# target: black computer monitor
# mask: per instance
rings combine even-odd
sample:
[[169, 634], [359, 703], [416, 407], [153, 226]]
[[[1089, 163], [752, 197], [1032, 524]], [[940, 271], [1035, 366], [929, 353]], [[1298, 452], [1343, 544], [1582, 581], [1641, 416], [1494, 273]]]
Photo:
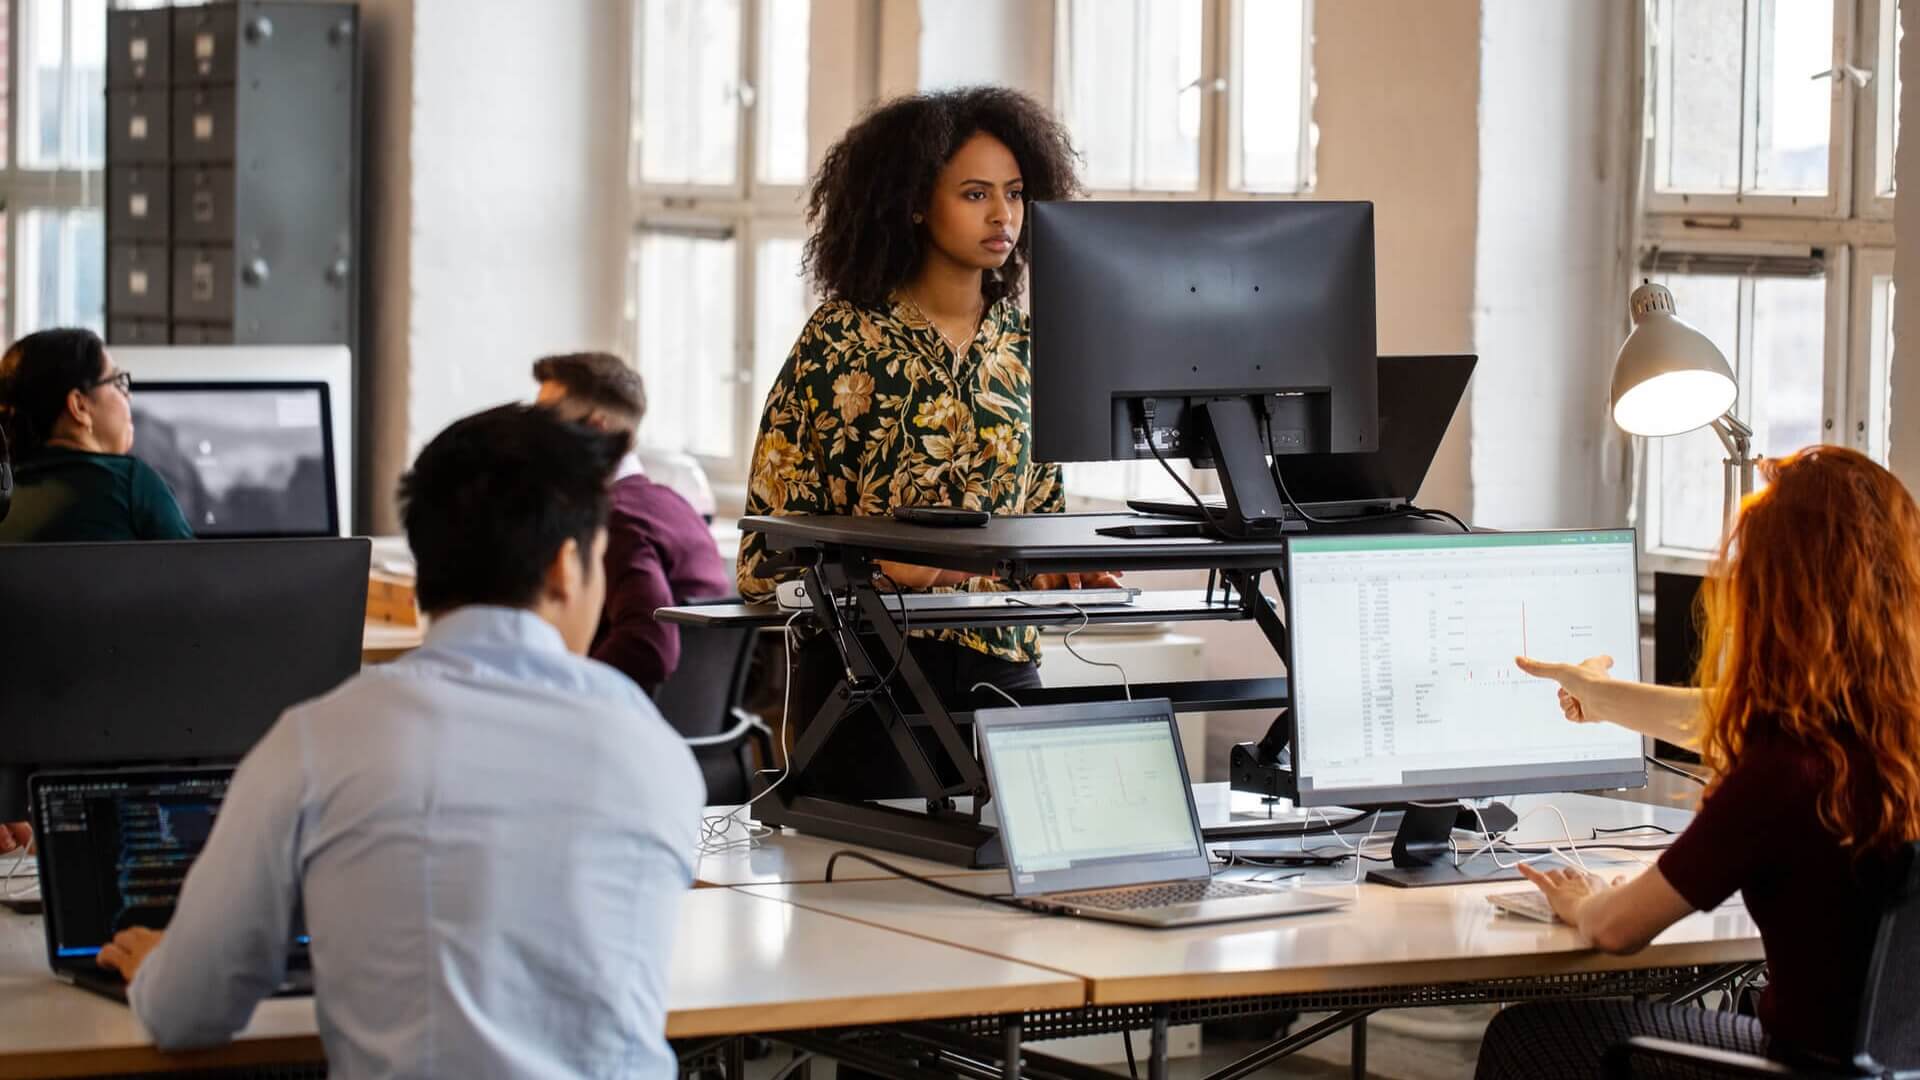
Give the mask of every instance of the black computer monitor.
[[24, 774], [30, 768], [142, 762], [231, 762], [243, 756], [286, 707], [327, 692], [360, 670], [370, 551], [369, 540], [343, 539], [0, 545], [0, 715], [6, 722], [0, 743], [0, 821], [24, 820]]
[[142, 381], [135, 384], [131, 410], [137, 434], [136, 454], [164, 477], [196, 535], [203, 538], [321, 537], [340, 535], [329, 390], [324, 382]]
[[1555, 683], [1517, 670], [1515, 656], [1570, 663], [1603, 653], [1615, 658], [1614, 677], [1637, 681], [1639, 650], [1637, 546], [1632, 529], [1583, 531], [1319, 536], [1289, 538], [1285, 572], [1290, 649], [1287, 661], [1293, 734], [1292, 755], [1297, 804], [1304, 806], [1407, 806], [1394, 846], [1394, 869], [1373, 871], [1372, 879], [1400, 885], [1436, 884], [1503, 876], [1485, 856], [1459, 869], [1446, 852], [1461, 798], [1645, 786], [1641, 735], [1613, 724], [1569, 724], [1557, 704]]
[[1068, 202], [1035, 204], [1030, 212], [1034, 456], [1043, 461], [1129, 460], [1148, 457], [1183, 458], [1220, 469], [1228, 509], [1213, 524], [1236, 536], [1279, 532], [1287, 518], [1267, 460], [1272, 454], [1372, 452], [1378, 445], [1373, 207], [1365, 202]]

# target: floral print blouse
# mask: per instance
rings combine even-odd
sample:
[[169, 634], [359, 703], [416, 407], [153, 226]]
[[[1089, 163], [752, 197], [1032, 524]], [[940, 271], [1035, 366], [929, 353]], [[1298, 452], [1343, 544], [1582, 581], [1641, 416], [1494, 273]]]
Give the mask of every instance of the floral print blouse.
[[[1056, 513], [1065, 510], [1059, 465], [1032, 461], [1028, 318], [1009, 298], [988, 309], [964, 355], [957, 360], [940, 332], [909, 302], [897, 296], [882, 310], [835, 300], [815, 310], [770, 390], [755, 443], [746, 508], [747, 515], [839, 514], [860, 516], [889, 514], [895, 505], [961, 507], [1003, 514]], [[1027, 627], [914, 632], [1015, 662], [1038, 659], [1037, 630]], [[740, 591], [747, 599], [764, 600], [793, 569], [760, 573], [768, 554], [762, 534], [745, 532], [736, 569]], [[978, 577], [956, 588], [984, 591], [1008, 586]]]

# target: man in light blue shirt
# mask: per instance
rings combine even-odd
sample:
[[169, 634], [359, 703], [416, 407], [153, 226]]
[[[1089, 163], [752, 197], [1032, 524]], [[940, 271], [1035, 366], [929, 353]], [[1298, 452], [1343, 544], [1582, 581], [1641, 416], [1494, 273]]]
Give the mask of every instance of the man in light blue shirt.
[[399, 490], [423, 607], [435, 617], [423, 648], [286, 712], [243, 762], [167, 931], [127, 930], [100, 957], [130, 977], [130, 1003], [162, 1049], [226, 1042], [282, 978], [296, 913], [303, 914], [310, 938], [320, 1031], [333, 1077], [672, 1076], [677, 1065], [664, 1036], [670, 950], [680, 899], [690, 884], [704, 789], [692, 754], [629, 678], [584, 656], [597, 627], [604, 590], [606, 490], [626, 443], [528, 406], [505, 406], [456, 422], [424, 449]]

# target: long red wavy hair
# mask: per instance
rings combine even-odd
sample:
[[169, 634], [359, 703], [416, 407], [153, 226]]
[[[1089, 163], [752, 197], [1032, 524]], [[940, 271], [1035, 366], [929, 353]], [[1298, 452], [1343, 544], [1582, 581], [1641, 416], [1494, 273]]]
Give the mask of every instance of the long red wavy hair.
[[[1840, 447], [1818, 446], [1761, 465], [1768, 486], [1746, 502], [1702, 591], [1704, 606], [1698, 683], [1707, 693], [1702, 749], [1705, 762], [1723, 776], [1756, 737], [1785, 737], [1821, 759], [1830, 779], [1817, 804], [1818, 820], [1848, 848], [1861, 854], [1920, 837], [1920, 510], [1898, 478], [1860, 453]], [[1862, 784], [1859, 769], [1872, 769], [1872, 782]]]

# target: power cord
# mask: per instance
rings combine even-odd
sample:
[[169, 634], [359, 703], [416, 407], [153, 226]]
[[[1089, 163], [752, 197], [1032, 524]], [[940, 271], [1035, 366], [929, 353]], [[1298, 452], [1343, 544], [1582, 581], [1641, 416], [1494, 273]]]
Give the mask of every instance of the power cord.
[[[1074, 647], [1073, 637], [1090, 626], [1090, 615], [1084, 608], [1069, 601], [1063, 601], [1064, 605], [1073, 609], [1081, 618], [1080, 624], [1064, 636], [1063, 643], [1068, 652], [1083, 664], [1113, 669], [1120, 674], [1127, 702], [1133, 702], [1133, 698], [1129, 679], [1123, 666], [1117, 663], [1089, 660]], [[1017, 606], [1033, 608], [1038, 606], [1026, 602], [1016, 597], [1010, 597], [1009, 602]]]
[[[773, 828], [741, 818], [751, 807], [785, 782], [791, 774], [791, 744], [789, 740], [793, 673], [797, 650], [794, 643], [794, 625], [807, 612], [803, 610], [795, 612], [786, 622], [783, 637], [786, 654], [786, 684], [783, 693], [783, 707], [779, 739], [782, 751], [782, 767], [779, 776], [763, 790], [726, 814], [703, 816], [698, 850], [701, 855], [719, 855], [738, 850], [751, 850], [759, 847], [764, 840], [776, 833]], [[737, 823], [745, 826], [745, 836], [730, 839], [728, 835]]]
[[1139, 402], [1146, 445], [1154, 458], [1194, 504], [1199, 514], [1202, 527], [1216, 538], [1225, 539], [1227, 535], [1218, 523], [1225, 513], [1208, 506], [1187, 482], [1162, 455], [1154, 440], [1153, 422], [1156, 415], [1156, 398], [1144, 398]]
[[969, 688], [970, 692], [977, 692], [984, 689], [998, 694], [1016, 708], [1025, 708], [1022, 704], [1004, 689], [991, 683], [982, 681], [974, 684]]
[[833, 882], [834, 867], [839, 859], [845, 858], [871, 865], [901, 878], [966, 900], [988, 902], [1031, 914], [1054, 915], [1059, 913], [1042, 906], [1008, 897], [976, 893], [949, 885], [935, 879], [916, 874], [865, 853], [849, 849], [834, 851], [828, 858], [823, 876], [826, 883]]
[[1650, 764], [1684, 778], [1704, 787], [1709, 783], [1708, 779], [1688, 770], [1682, 769], [1647, 754], [1644, 759]]

